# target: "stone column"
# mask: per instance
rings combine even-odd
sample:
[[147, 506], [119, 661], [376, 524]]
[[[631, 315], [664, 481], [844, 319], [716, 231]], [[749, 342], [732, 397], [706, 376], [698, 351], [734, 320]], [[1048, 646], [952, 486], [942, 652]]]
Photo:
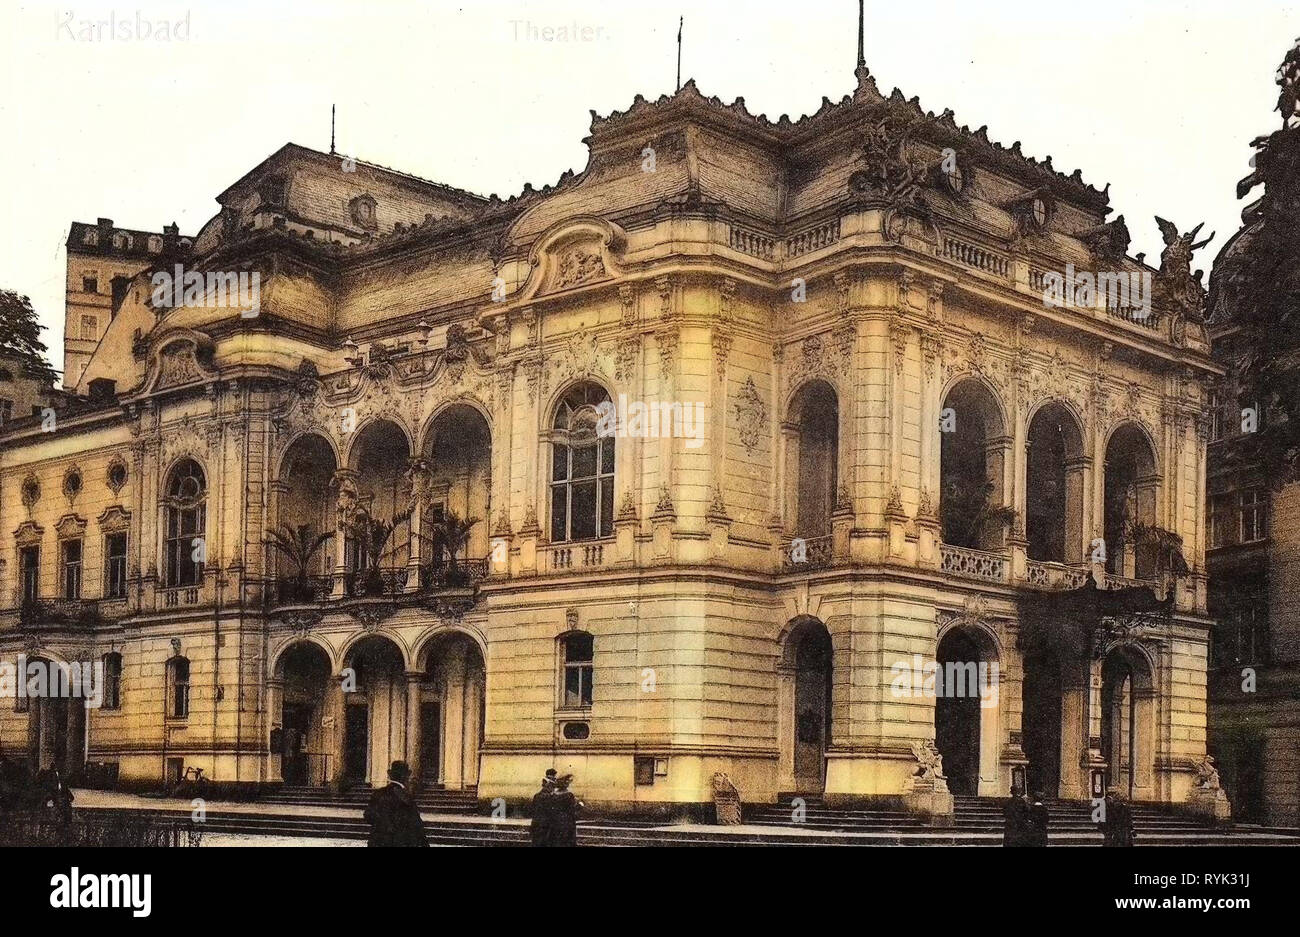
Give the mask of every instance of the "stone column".
[[322, 732], [323, 751], [322, 760], [322, 773], [324, 785], [329, 786], [341, 780], [343, 767], [342, 763], [345, 735], [345, 716], [346, 702], [342, 684], [343, 678], [341, 674], [330, 680], [325, 705], [325, 720], [333, 719], [333, 727]]
[[[266, 691], [267, 721], [270, 728], [283, 727], [283, 696], [284, 682], [282, 678], [272, 677], [266, 680]], [[282, 749], [269, 749], [268, 758], [268, 781], [283, 781]], [[269, 730], [266, 738], [269, 744]]]
[[1061, 676], [1060, 778], [1057, 795], [1064, 799], [1078, 799], [1086, 795], [1087, 789], [1086, 780], [1083, 774], [1083, 764], [1087, 761], [1088, 741], [1087, 737], [1089, 689], [1088, 677], [1081, 662], [1063, 661]]
[[1090, 522], [1095, 524], [1097, 506], [1094, 501], [1090, 512], [1085, 497], [1088, 472], [1092, 464], [1091, 457], [1081, 456], [1066, 462], [1065, 538], [1064, 563], [1069, 564], [1083, 562], [1085, 543], [1090, 539], [1086, 536]]
[[342, 598], [345, 594], [345, 583], [347, 571], [347, 555], [346, 550], [349, 526], [358, 503], [357, 473], [351, 469], [339, 469], [334, 475], [331, 485], [336, 494], [336, 518], [335, 536], [333, 540], [335, 557], [332, 594], [332, 598]]
[[461, 789], [464, 783], [464, 737], [466, 685], [465, 662], [462, 650], [455, 650], [446, 660], [446, 679], [442, 709], [444, 722], [443, 780], [447, 789]]
[[405, 675], [406, 681], [406, 705], [405, 748], [404, 757], [411, 769], [412, 777], [417, 783], [422, 784], [428, 780], [419, 776], [420, 762], [421, 720], [420, 691], [424, 673], [417, 671], [407, 671]]
[[782, 421], [780, 427], [782, 440], [783, 468], [781, 483], [783, 532], [785, 536], [790, 537], [807, 533], [798, 529], [798, 497], [800, 454], [800, 425], [794, 422]]

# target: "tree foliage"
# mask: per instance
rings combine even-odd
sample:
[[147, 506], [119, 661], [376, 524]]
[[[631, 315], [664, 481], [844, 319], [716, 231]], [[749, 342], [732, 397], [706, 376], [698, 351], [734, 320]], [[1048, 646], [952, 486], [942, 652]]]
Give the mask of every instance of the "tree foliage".
[[12, 356], [19, 360], [27, 374], [46, 383], [54, 383], [58, 377], [47, 357], [48, 347], [40, 340], [40, 333], [46, 327], [40, 324], [28, 297], [9, 290], [0, 289], [0, 354]]
[[1249, 443], [1266, 476], [1279, 485], [1295, 478], [1300, 448], [1300, 116], [1295, 112], [1300, 52], [1299, 42], [1278, 71], [1283, 128], [1253, 141], [1255, 171], [1238, 185], [1239, 198], [1263, 186], [1262, 198], [1247, 211], [1242, 247], [1224, 260], [1224, 267], [1216, 272], [1216, 308], [1224, 308], [1239, 330], [1234, 341], [1240, 405], [1247, 407], [1259, 404], [1267, 415]]

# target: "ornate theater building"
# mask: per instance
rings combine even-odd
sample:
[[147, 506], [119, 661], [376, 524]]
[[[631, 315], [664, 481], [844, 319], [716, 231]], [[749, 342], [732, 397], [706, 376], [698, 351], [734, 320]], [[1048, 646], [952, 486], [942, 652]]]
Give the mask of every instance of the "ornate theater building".
[[[76, 398], [55, 415], [6, 421], [0, 439], [0, 653], [7, 659], [104, 662], [104, 706], [30, 697], [0, 703], [0, 741], [6, 754], [154, 789], [194, 768], [230, 787], [376, 783], [394, 758], [409, 761], [421, 786], [475, 790], [480, 800], [531, 796], [547, 767], [572, 772], [586, 802], [616, 810], [709, 802], [719, 771], [753, 804], [798, 791], [840, 802], [878, 798], [923, 813], [951, 813], [953, 795], [1004, 796], [1021, 770], [1050, 796], [1083, 799], [1108, 783], [1145, 802], [1195, 803], [1216, 786], [1206, 758], [1205, 387], [1214, 378], [1188, 238], [1172, 235], [1159, 270], [1127, 255], [1128, 233], [1105, 193], [900, 95], [883, 96], [861, 62], [855, 93], [794, 122], [702, 96], [694, 86], [592, 121], [587, 168], [503, 201], [289, 144], [219, 194], [220, 211], [191, 239], [167, 228], [127, 281], [117, 279], [92, 351], [78, 338]], [[1055, 278], [1152, 280], [1152, 304], [1079, 290], [1067, 304], [1044, 302]], [[257, 302], [232, 301], [237, 277], [256, 274]], [[951, 674], [977, 673], [985, 693], [952, 691]], [[179, 270], [186, 290], [158, 291]]]

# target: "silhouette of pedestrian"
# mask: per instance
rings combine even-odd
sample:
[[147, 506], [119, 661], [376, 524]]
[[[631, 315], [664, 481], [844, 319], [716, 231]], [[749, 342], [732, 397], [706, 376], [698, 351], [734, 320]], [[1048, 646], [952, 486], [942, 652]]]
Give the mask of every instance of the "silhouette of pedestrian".
[[573, 779], [573, 774], [567, 774], [558, 778], [555, 793], [551, 795], [554, 800], [554, 814], [553, 844], [559, 846], [577, 846], [577, 817], [584, 804], [568, 789]]
[[1043, 801], [1043, 793], [1035, 790], [1029, 809], [1029, 845], [1046, 847], [1048, 843], [1049, 811]]
[[372, 794], [364, 815], [371, 828], [368, 845], [374, 847], [410, 847], [429, 846], [418, 807], [407, 789], [410, 776], [410, 769], [406, 762], [398, 760], [392, 763], [388, 773], [389, 783]]
[[547, 770], [542, 781], [541, 789], [534, 795], [531, 808], [530, 839], [532, 846], [541, 847], [553, 845], [555, 818], [555, 792], [557, 780], [557, 771], [553, 768]]
[[1005, 822], [1003, 846], [1008, 847], [1021, 847], [1029, 845], [1028, 841], [1029, 821], [1029, 805], [1025, 796], [1014, 784], [1010, 796], [1004, 809], [1004, 818]]
[[1125, 847], [1134, 845], [1134, 836], [1131, 807], [1119, 792], [1111, 790], [1106, 794], [1103, 828], [1104, 846]]

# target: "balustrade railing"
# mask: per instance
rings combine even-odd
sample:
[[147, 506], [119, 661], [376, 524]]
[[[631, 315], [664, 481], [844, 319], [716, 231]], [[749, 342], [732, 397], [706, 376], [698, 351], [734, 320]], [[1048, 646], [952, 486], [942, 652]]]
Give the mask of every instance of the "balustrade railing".
[[1001, 278], [1007, 278], [1010, 269], [1007, 257], [975, 244], [950, 237], [944, 237], [941, 253], [943, 258], [967, 267], [985, 272]]
[[947, 574], [959, 577], [998, 583], [1007, 582], [1010, 558], [1005, 554], [940, 544], [941, 570]]
[[548, 571], [556, 572], [604, 567], [607, 556], [613, 556], [613, 540], [605, 540], [577, 543], [552, 545], [544, 548], [543, 552], [546, 558], [545, 567]]
[[798, 571], [825, 568], [832, 565], [832, 535], [806, 538], [792, 538], [784, 543], [783, 569], [787, 571]]

